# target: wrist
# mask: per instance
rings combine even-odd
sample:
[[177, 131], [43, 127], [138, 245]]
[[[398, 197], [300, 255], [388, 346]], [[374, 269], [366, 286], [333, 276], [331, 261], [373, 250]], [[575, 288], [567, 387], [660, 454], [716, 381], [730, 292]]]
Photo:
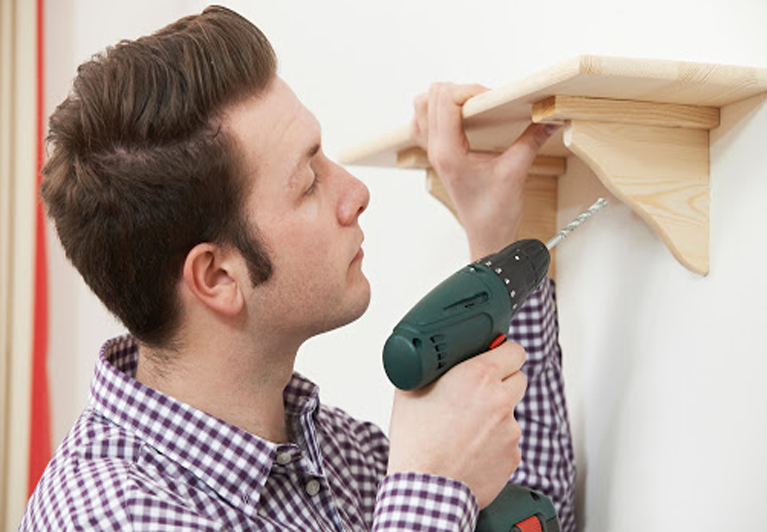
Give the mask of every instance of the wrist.
[[486, 256], [499, 251], [513, 242], [517, 239], [517, 226], [512, 229], [508, 229], [504, 231], [493, 230], [492, 228], [484, 231], [480, 230], [473, 232], [466, 231], [468, 239], [470, 256], [472, 261], [478, 260]]

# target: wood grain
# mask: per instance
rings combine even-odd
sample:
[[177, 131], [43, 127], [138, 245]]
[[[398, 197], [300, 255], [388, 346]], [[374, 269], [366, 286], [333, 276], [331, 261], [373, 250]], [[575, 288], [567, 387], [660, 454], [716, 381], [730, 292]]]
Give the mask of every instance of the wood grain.
[[708, 131], [696, 129], [666, 128], [636, 125], [610, 124], [585, 121], [572, 121], [565, 132], [565, 141], [570, 150], [588, 165], [611, 192], [644, 219], [666, 244], [674, 256], [687, 268], [702, 275], [709, 271], [709, 148]]
[[[478, 151], [500, 151], [511, 144], [531, 122], [531, 110], [533, 105], [552, 96], [572, 96], [715, 107], [720, 107], [767, 91], [767, 70], [750, 67], [686, 62], [584, 55], [476, 96], [466, 102], [463, 109], [464, 123], [471, 149]], [[341, 153], [338, 159], [344, 164], [384, 166], [396, 166], [396, 156], [401, 150], [415, 146], [411, 136], [410, 128], [407, 124]], [[544, 145], [540, 155], [566, 156], [568, 152], [559, 134]]]
[[535, 104], [532, 108], [532, 121], [536, 123], [563, 123], [568, 120], [584, 119], [602, 122], [702, 129], [711, 130], [719, 125], [719, 108], [702, 106], [622, 100], [561, 95], [555, 95]]

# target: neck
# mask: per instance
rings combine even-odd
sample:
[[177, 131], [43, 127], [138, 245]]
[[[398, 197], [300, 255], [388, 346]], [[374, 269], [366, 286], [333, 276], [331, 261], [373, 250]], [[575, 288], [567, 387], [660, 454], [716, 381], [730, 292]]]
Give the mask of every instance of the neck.
[[288, 435], [284, 410], [283, 391], [291, 377], [297, 349], [282, 348], [278, 351], [251, 341], [238, 341], [232, 331], [225, 331], [223, 335], [211, 334], [209, 329], [205, 335], [191, 335], [180, 342], [180, 349], [162, 350], [140, 345], [136, 379], [155, 389], [264, 439], [278, 443], [288, 442]]

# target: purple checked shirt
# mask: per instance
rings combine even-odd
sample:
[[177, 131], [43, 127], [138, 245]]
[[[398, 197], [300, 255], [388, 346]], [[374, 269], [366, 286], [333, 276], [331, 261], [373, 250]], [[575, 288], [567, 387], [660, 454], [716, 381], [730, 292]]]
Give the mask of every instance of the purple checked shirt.
[[[134, 378], [137, 362], [137, 344], [131, 336], [124, 336], [105, 343], [97, 363], [88, 406], [54, 456], [30, 500], [19, 530], [28, 530], [265, 531], [473, 531], [478, 510], [474, 496], [465, 484], [438, 476], [412, 473], [386, 474], [388, 442], [381, 430], [372, 424], [355, 420], [340, 410], [320, 404], [317, 387], [296, 373], [283, 393], [293, 443], [271, 443], [139, 383]], [[562, 387], [553, 286], [548, 280], [542, 289], [530, 298], [513, 322], [511, 338], [525, 345], [528, 355], [529, 391], [516, 412], [523, 427], [523, 462], [512, 480], [540, 489], [555, 501], [564, 531], [574, 531], [572, 510], [574, 467]]]

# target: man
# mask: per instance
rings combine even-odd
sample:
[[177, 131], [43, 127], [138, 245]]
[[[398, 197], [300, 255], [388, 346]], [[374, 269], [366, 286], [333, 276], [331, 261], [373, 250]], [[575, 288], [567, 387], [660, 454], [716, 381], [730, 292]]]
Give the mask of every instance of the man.
[[[315, 386], [292, 371], [297, 350], [306, 339], [359, 318], [369, 303], [370, 287], [361, 269], [363, 235], [357, 220], [370, 201], [367, 187], [323, 154], [318, 122], [276, 74], [276, 60], [268, 40], [251, 23], [225, 8], [211, 8], [134, 42], [124, 42], [80, 67], [72, 92], [50, 118], [53, 152], [45, 168], [42, 194], [68, 256], [103, 303], [124, 322], [131, 334], [105, 343], [97, 364], [89, 405], [51, 461], [29, 504], [20, 530], [473, 530], [478, 509], [490, 503], [520, 463], [520, 427], [512, 412], [525, 391], [524, 349], [510, 341], [453, 369], [435, 384], [418, 392], [396, 394], [388, 440], [379, 429], [319, 403]], [[468, 154], [460, 122], [460, 105], [481, 88], [434, 85], [427, 100], [418, 100], [414, 134], [425, 146], [457, 205], [475, 259], [513, 240], [520, 215], [504, 216], [519, 196], [526, 169], [550, 132], [534, 126], [515, 145], [497, 158]], [[532, 304], [550, 319], [554, 309], [543, 291]], [[525, 319], [542, 321], [528, 311]]]

